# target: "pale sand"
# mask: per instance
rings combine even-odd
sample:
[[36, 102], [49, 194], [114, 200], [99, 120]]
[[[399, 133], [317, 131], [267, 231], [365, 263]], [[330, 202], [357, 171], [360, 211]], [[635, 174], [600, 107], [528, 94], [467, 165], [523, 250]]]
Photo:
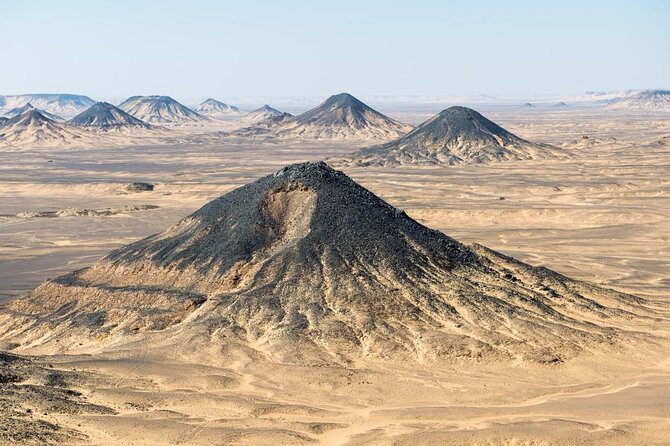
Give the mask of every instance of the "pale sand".
[[[210, 354], [217, 346], [192, 346], [197, 353], [177, 363], [161, 361], [161, 349], [138, 340], [134, 349], [91, 357], [55, 357], [47, 359], [58, 370], [77, 370], [82, 377], [69, 383], [91, 402], [116, 409], [117, 415], [36, 412], [32, 415], [85, 433], [93, 444], [480, 444], [484, 445], [617, 444], [670, 444], [670, 326], [667, 319], [637, 329], [661, 337], [656, 347], [633, 345], [619, 356], [584, 358], [558, 366], [460, 363], [449, 369], [434, 369], [430, 365], [370, 364], [365, 369], [303, 368], [278, 365], [261, 359], [250, 362]], [[423, 223], [465, 242], [475, 241], [536, 265], [544, 265], [568, 275], [653, 299], [661, 306], [670, 304], [670, 145], [654, 144], [670, 133], [670, 120], [665, 116], [622, 113], [515, 111], [495, 110], [484, 114], [525, 139], [563, 145], [574, 153], [575, 159], [440, 168], [348, 169], [350, 176]], [[124, 212], [104, 217], [79, 216], [50, 218], [0, 217], [0, 289], [5, 299], [31, 288], [43, 280], [89, 264], [113, 248], [168, 227], [210, 199], [291, 162], [339, 155], [350, 151], [350, 145], [306, 145], [238, 144], [203, 135], [201, 143], [104, 149], [47, 149], [0, 152], [0, 215], [75, 208], [99, 209], [148, 204], [160, 206], [157, 210]], [[142, 180], [158, 184], [153, 192], [125, 193], [118, 184]], [[417, 122], [430, 113], [405, 111], [391, 117]]]

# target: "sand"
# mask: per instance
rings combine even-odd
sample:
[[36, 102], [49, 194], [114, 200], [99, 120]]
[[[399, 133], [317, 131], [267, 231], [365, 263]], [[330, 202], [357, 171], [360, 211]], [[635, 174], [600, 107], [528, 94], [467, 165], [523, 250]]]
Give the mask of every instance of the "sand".
[[[145, 343], [140, 335], [132, 348], [82, 356], [51, 356], [34, 358], [35, 366], [62, 371], [66, 386], [83, 394], [77, 398], [110, 410], [86, 410], [73, 414], [45, 407], [39, 398], [19, 398], [16, 406], [27, 420], [43, 420], [83, 434], [66, 436], [61, 440], [97, 444], [456, 444], [477, 445], [670, 444], [670, 324], [667, 318], [637, 329], [648, 334], [654, 343], [629, 346], [617, 355], [597, 355], [554, 366], [462, 362], [449, 367], [371, 362], [357, 368], [287, 366], [266, 360], [261, 349], [253, 362], [219, 354], [215, 345], [196, 345], [189, 359], [166, 362], [160, 345]], [[593, 110], [527, 110], [486, 109], [486, 116], [525, 139], [565, 147], [575, 158], [436, 168], [354, 168], [345, 170], [352, 178], [423, 223], [466, 243], [475, 241], [535, 265], [543, 265], [573, 277], [651, 299], [663, 309], [670, 306], [670, 143], [657, 143], [670, 134], [669, 115]], [[43, 280], [90, 264], [112, 249], [168, 227], [209, 200], [291, 162], [337, 157], [352, 150], [345, 143], [262, 143], [209, 135], [199, 129], [197, 138], [180, 129], [181, 145], [172, 135], [160, 144], [133, 147], [21, 149], [0, 151], [0, 298], [6, 300], [37, 286]], [[112, 214], [22, 218], [16, 215], [72, 208], [123, 210]], [[391, 117], [416, 124], [437, 110], [381, 110]], [[138, 180], [156, 184], [154, 191], [129, 193], [124, 185]], [[30, 370], [31, 383], [47, 388], [36, 370]], [[154, 205], [158, 209], [122, 211], [140, 205]], [[0, 434], [0, 441], [12, 443]]]

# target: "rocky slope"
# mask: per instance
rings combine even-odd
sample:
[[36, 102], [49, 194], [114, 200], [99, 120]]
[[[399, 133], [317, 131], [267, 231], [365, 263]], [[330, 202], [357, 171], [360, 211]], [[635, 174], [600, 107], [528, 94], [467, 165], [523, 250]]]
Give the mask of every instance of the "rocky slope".
[[168, 96], [135, 96], [129, 98], [118, 106], [119, 108], [138, 119], [148, 123], [169, 124], [200, 124], [208, 121], [208, 119], [185, 106]]
[[93, 266], [49, 281], [0, 309], [0, 349], [9, 347], [26, 352], [98, 352], [142, 337], [144, 343], [158, 342], [184, 357], [204, 349], [211, 360], [261, 354], [287, 362], [307, 363], [342, 362], [391, 358], [411, 361], [498, 360], [555, 363], [594, 349], [615, 348], [621, 336], [636, 337], [617, 328], [617, 321], [645, 316], [644, 300], [568, 278], [545, 268], [535, 268], [478, 245], [466, 246], [442, 233], [423, 226], [323, 162], [291, 165], [216, 199], [167, 230], [114, 251]]
[[455, 106], [446, 109], [402, 137], [387, 143], [362, 149], [352, 155], [342, 162], [349, 165], [367, 166], [371, 165], [384, 166], [411, 165], [452, 165], [466, 163], [484, 163], [507, 160], [524, 160], [566, 155], [559, 149], [551, 146], [529, 142], [507, 131], [474, 110], [465, 107]]

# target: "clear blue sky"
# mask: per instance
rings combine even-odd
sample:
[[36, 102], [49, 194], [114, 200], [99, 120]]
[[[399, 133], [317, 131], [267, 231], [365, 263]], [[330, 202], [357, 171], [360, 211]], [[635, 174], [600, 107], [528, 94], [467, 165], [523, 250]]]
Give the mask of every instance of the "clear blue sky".
[[346, 1], [232, 1], [20, 0], [0, 0], [0, 94], [39, 92], [75, 92], [97, 97], [122, 97], [134, 94], [162, 93], [178, 97], [282, 96], [287, 95], [323, 96], [346, 90], [356, 95], [440, 95], [463, 94], [528, 95], [548, 93], [569, 94], [586, 91], [643, 88], [670, 88], [670, 3], [662, 0], [596, 1]]

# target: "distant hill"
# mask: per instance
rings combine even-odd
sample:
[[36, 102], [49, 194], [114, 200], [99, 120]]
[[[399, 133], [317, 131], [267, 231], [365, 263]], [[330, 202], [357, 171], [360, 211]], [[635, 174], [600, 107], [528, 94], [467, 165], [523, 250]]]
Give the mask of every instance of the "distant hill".
[[11, 118], [21, 115], [30, 110], [36, 110], [40, 112], [44, 116], [52, 120], [59, 122], [64, 122], [65, 120], [61, 117], [43, 110], [38, 109], [34, 107], [30, 102], [24, 106], [15, 108], [8, 111], [5, 114], [6, 117]]
[[280, 111], [266, 104], [261, 107], [250, 112], [244, 116], [244, 121], [247, 121], [253, 123], [264, 121], [268, 119], [286, 115], [291, 116], [290, 114]]
[[96, 102], [88, 96], [69, 94], [26, 94], [24, 95], [8, 95], [1, 98], [0, 102], [4, 102], [4, 109], [10, 109], [22, 107], [29, 103], [37, 109], [49, 112], [58, 116], [67, 117], [73, 116], [88, 108]]
[[119, 105], [119, 108], [131, 115], [147, 123], [172, 124], [200, 124], [208, 121], [209, 119], [192, 110], [168, 96], [153, 96], [134, 96], [129, 98]]
[[111, 104], [104, 102], [100, 102], [95, 104], [85, 111], [68, 121], [70, 125], [90, 130], [107, 131], [118, 131], [142, 129], [151, 129], [152, 126], [134, 117]]
[[28, 145], [51, 146], [59, 146], [79, 142], [85, 135], [68, 126], [54, 121], [46, 117], [38, 111], [34, 109], [30, 109], [22, 114], [9, 119], [0, 129], [0, 144], [5, 145], [11, 145], [24, 146]]
[[508, 160], [518, 160], [542, 158], [558, 155], [561, 151], [557, 148], [547, 145], [531, 143], [509, 132], [470, 108], [457, 106], [446, 109], [398, 139], [383, 144], [362, 149], [355, 153], [343, 163], [364, 166], [374, 165], [381, 166], [414, 165], [452, 165], [465, 163], [474, 164]]
[[566, 102], [585, 105], [598, 106], [603, 106], [614, 109], [654, 109], [655, 107], [654, 103], [657, 102], [654, 98], [660, 99], [661, 109], [665, 107], [662, 104], [666, 101], [661, 98], [667, 95], [668, 90], [658, 89], [630, 89], [632, 90], [608, 91], [589, 91], [581, 95], [578, 95], [567, 98]]
[[[332, 96], [316, 107], [290, 119], [284, 119], [274, 125], [267, 126], [267, 132], [278, 138], [327, 140], [342, 139], [376, 139], [386, 140], [397, 137], [406, 133], [412, 129], [410, 125], [403, 124], [384, 115], [371, 108], [351, 95], [346, 93]], [[258, 127], [251, 127], [251, 132], [258, 131]]]
[[[267, 136], [271, 134], [272, 130], [282, 123], [293, 119], [294, 117], [292, 114], [284, 112], [279, 112], [282, 114], [276, 115], [272, 115], [264, 118], [250, 126], [234, 132], [236, 134], [240, 134], [246, 136]], [[241, 119], [246, 120], [247, 116]], [[257, 115], [257, 119], [261, 115]]]
[[612, 101], [607, 108], [616, 109], [646, 110], [653, 111], [670, 111], [670, 90], [644, 90], [629, 96]]
[[235, 117], [245, 116], [245, 113], [238, 108], [210, 98], [202, 102], [202, 103], [194, 110], [202, 115], [218, 118]]
[[625, 90], [621, 91], [590, 91], [572, 98], [573, 101], [580, 102], [591, 103], [595, 105], [606, 105], [617, 101], [626, 98], [636, 95], [645, 90]]

